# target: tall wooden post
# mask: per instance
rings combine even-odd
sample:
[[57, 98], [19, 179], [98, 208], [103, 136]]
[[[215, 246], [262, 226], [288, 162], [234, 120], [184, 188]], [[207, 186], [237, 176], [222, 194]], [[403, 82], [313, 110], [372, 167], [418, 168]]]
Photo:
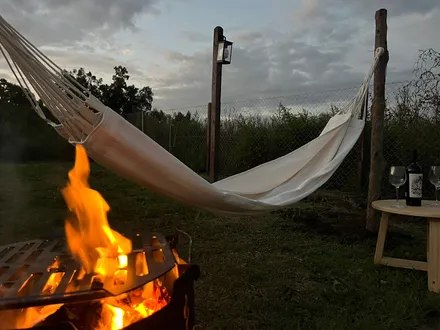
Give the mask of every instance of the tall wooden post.
[[371, 132], [371, 148], [370, 171], [368, 197], [368, 205], [366, 223], [366, 229], [370, 231], [377, 231], [378, 225], [378, 221], [376, 217], [376, 213], [371, 206], [372, 202], [380, 198], [384, 167], [385, 163], [383, 153], [383, 131], [384, 127], [385, 99], [386, 67], [389, 59], [389, 55], [387, 45], [387, 9], [379, 9], [375, 15], [376, 26], [375, 39], [375, 48], [379, 47], [383, 47], [385, 51], [379, 60], [374, 76], [374, 95], [371, 113], [371, 119], [372, 123]]
[[211, 102], [208, 103], [207, 112], [207, 136], [206, 147], [207, 145], [206, 154], [206, 173], [209, 177], [210, 169], [210, 153], [211, 147], [210, 149], [211, 141], [211, 120], [212, 106]]
[[214, 29], [213, 46], [212, 73], [212, 88], [211, 105], [212, 109], [211, 116], [211, 130], [209, 169], [209, 178], [212, 183], [218, 180], [219, 168], [219, 150], [220, 128], [221, 91], [222, 69], [222, 64], [217, 62], [218, 50], [219, 42], [223, 40], [223, 28], [219, 26]]

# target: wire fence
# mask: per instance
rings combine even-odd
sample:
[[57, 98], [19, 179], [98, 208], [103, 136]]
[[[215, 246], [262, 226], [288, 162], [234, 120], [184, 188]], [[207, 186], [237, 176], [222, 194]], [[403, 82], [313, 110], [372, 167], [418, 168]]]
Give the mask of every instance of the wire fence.
[[[221, 111], [220, 146], [220, 177], [229, 176], [282, 156], [304, 145], [318, 136], [331, 116], [344, 107], [357, 93], [359, 86], [349, 88], [261, 99], [223, 103]], [[396, 192], [388, 182], [388, 173], [390, 165], [406, 165], [410, 162], [413, 150], [418, 149], [420, 162], [425, 169], [436, 162], [440, 164], [440, 125], [440, 110], [434, 107], [421, 105], [413, 95], [409, 98], [404, 82], [393, 82], [386, 85], [386, 100], [387, 104], [384, 127], [384, 155], [385, 159], [383, 189], [384, 195], [391, 195]], [[156, 111], [146, 114], [132, 114], [125, 117], [130, 121], [192, 169], [202, 174], [206, 173], [207, 155], [207, 105], [190, 108]], [[370, 159], [370, 108], [372, 104], [372, 96], [370, 92], [365, 131], [337, 171], [323, 188], [353, 191], [366, 191], [368, 184], [368, 178]], [[434, 192], [429, 190], [429, 182], [425, 182], [429, 195]]]
[[[385, 162], [384, 171], [384, 177], [382, 189], [384, 195], [391, 197], [395, 196], [395, 189], [389, 182], [389, 174], [390, 166], [395, 165], [406, 166], [412, 161], [413, 151], [417, 149], [418, 155], [418, 161], [424, 172], [424, 199], [434, 198], [435, 194], [434, 186], [429, 181], [429, 166], [440, 164], [440, 114], [440, 99], [438, 98], [440, 90], [436, 91], [438, 97], [430, 99], [426, 98], [423, 92], [417, 89], [413, 89], [411, 85], [399, 84], [393, 90], [387, 86], [387, 107], [385, 115], [384, 128], [384, 138], [383, 145]], [[403, 197], [403, 188], [399, 197]]]
[[[345, 89], [324, 91], [311, 94], [299, 94], [265, 99], [245, 101], [223, 104], [222, 111], [223, 115], [220, 144], [220, 169], [222, 174], [229, 175], [237, 173], [282, 156], [301, 147], [318, 136], [332, 115], [345, 106], [355, 95], [358, 90], [357, 86]], [[358, 170], [359, 154], [359, 145], [357, 145], [338, 171], [327, 184], [327, 188], [350, 189], [359, 184], [360, 174]]]
[[144, 132], [164, 148], [166, 149], [193, 170], [201, 174], [206, 173], [207, 153], [207, 106], [191, 107], [185, 112], [177, 111], [152, 111], [146, 114], [139, 113], [127, 114], [123, 117]]

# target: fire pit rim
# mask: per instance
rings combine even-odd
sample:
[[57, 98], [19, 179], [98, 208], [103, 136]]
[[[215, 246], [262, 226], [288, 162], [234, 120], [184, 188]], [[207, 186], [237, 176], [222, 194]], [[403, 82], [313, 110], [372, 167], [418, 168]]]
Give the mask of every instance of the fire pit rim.
[[[0, 247], [0, 269], [8, 269], [0, 275], [0, 290], [2, 285], [8, 284], [12, 290], [5, 296], [0, 296], [0, 311], [14, 309], [84, 301], [114, 297], [138, 288], [164, 275], [175, 267], [176, 261], [172, 251], [172, 247], [165, 236], [158, 232], [147, 232], [141, 235], [137, 234], [132, 237], [133, 243], [133, 251], [129, 256], [131, 271], [134, 275], [134, 254], [144, 252], [146, 257], [149, 271], [147, 275], [133, 277], [138, 281], [133, 285], [123, 285], [117, 290], [109, 290], [105, 284], [101, 287], [92, 287], [90, 281], [90, 288], [86, 290], [79, 290], [69, 293], [64, 290], [50, 295], [41, 295], [41, 289], [39, 294], [32, 294], [17, 298], [16, 293], [33, 274], [42, 273], [46, 275], [41, 280], [46, 283], [50, 275], [54, 272], [64, 272], [65, 288], [81, 266], [71, 258], [70, 268], [61, 268], [50, 271], [46, 270], [58, 255], [67, 256], [68, 251], [51, 251], [61, 241], [65, 241], [63, 237], [48, 239], [36, 239], [12, 243]], [[11, 277], [18, 268], [26, 264], [30, 264], [28, 269], [19, 279], [12, 281], [5, 280]], [[47, 244], [36, 260], [27, 263], [23, 261], [44, 244]], [[163, 253], [164, 259], [162, 263], [154, 262], [152, 253], [159, 250]], [[157, 239], [155, 247], [150, 240], [147, 244], [141, 240], [146, 237]], [[9, 263], [6, 262], [17, 253], [21, 253], [19, 259]], [[30, 249], [21, 252], [22, 247], [32, 244]], [[93, 274], [86, 275], [88, 281], [92, 280]], [[42, 289], [44, 285], [39, 285], [38, 288]], [[3, 251], [8, 251], [2, 256]]]

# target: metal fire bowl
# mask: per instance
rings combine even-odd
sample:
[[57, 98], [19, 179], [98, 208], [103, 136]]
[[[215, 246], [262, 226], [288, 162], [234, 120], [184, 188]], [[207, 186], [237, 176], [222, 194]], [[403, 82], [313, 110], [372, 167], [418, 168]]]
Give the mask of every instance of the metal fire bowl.
[[[116, 282], [114, 276], [108, 276], [101, 282], [94, 281], [96, 274], [87, 274], [80, 279], [81, 267], [67, 252], [65, 238], [45, 240], [33, 240], [0, 246], [0, 310], [23, 308], [56, 304], [86, 301], [121, 295], [144, 285], [169, 272], [177, 264], [169, 244], [163, 234], [147, 232], [141, 235], [137, 234], [131, 237], [133, 245], [133, 252], [128, 255], [127, 277], [124, 283]], [[42, 292], [52, 273], [65, 273], [53, 293], [49, 294]], [[148, 273], [144, 275], [136, 275], [136, 256], [140, 253], [145, 257]], [[60, 265], [56, 268], [50, 268], [57, 259]]]

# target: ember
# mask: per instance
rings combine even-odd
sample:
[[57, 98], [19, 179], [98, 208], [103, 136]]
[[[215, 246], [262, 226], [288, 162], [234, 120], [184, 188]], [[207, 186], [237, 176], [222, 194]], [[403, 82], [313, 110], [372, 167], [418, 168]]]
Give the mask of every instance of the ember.
[[57, 329], [67, 322], [75, 329], [112, 330], [132, 328], [140, 322], [153, 328], [170, 329], [190, 329], [194, 321], [193, 308], [193, 281], [199, 277], [198, 267], [185, 263], [176, 252], [177, 236], [170, 240], [157, 233], [137, 234], [129, 238], [110, 228], [107, 217], [110, 207], [98, 192], [90, 188], [88, 181], [90, 170], [87, 154], [82, 146], [77, 146], [75, 165], [69, 173], [69, 182], [62, 192], [72, 216], [67, 219], [65, 225], [65, 240], [36, 240], [0, 247], [0, 330], [39, 327]]

